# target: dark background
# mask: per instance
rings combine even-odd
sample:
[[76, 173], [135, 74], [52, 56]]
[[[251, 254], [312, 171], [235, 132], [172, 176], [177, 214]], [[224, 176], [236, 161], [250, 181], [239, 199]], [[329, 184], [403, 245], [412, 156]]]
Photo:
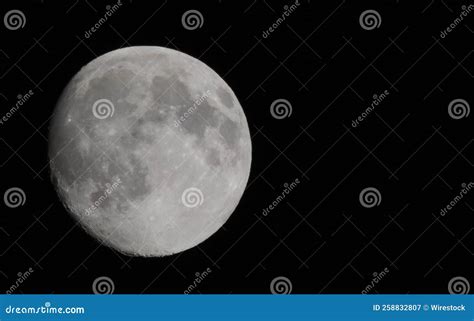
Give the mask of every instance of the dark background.
[[[370, 293], [448, 293], [448, 281], [457, 275], [472, 280], [473, 211], [472, 192], [443, 217], [438, 214], [461, 190], [461, 184], [473, 181], [472, 115], [456, 121], [447, 114], [449, 102], [460, 97], [473, 105], [473, 13], [443, 40], [439, 34], [455, 19], [464, 3], [449, 1], [300, 1], [300, 7], [265, 40], [261, 35], [293, 1], [210, 1], [192, 2], [126, 1], [101, 28], [86, 40], [84, 35], [114, 2], [87, 1], [1, 1], [1, 15], [16, 8], [26, 15], [26, 27], [12, 32], [0, 24], [0, 85], [2, 116], [15, 104], [17, 95], [33, 90], [34, 94], [1, 128], [2, 195], [10, 187], [20, 187], [26, 193], [26, 204], [13, 210], [1, 202], [0, 228], [0, 290], [5, 291], [17, 280], [17, 273], [33, 268], [34, 272], [14, 293], [92, 293], [92, 282], [101, 275], [112, 278], [116, 293], [182, 293], [193, 282], [196, 272], [212, 271], [193, 293], [270, 293], [270, 281], [281, 275], [291, 280], [293, 293], [360, 293], [372, 280], [374, 271], [390, 270]], [[161, 258], [130, 258], [101, 245], [76, 226], [59, 201], [49, 179], [47, 152], [48, 123], [61, 91], [76, 72], [95, 57], [115, 49], [136, 45], [153, 45], [174, 48], [202, 60], [224, 78], [239, 99], [248, 119], [253, 145], [253, 163], [248, 187], [237, 209], [221, 230], [197, 247], [177, 255]], [[369, 31], [360, 28], [358, 17], [366, 9], [376, 9], [383, 19], [379, 28]], [[203, 27], [190, 32], [181, 26], [181, 15], [189, 9], [199, 10], [204, 18]], [[373, 95], [388, 90], [391, 94], [355, 129], [350, 123], [370, 105]], [[376, 187], [383, 196], [379, 207], [363, 208], [358, 195], [366, 187]], [[292, 116], [279, 120], [270, 116], [270, 104], [281, 97], [292, 103]], [[266, 217], [261, 212], [283, 191], [283, 185], [298, 178], [302, 182]]]

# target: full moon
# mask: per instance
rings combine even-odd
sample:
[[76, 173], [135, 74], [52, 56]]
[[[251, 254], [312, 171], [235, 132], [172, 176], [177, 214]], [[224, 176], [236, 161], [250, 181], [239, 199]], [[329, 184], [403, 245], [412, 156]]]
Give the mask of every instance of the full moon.
[[101, 243], [128, 255], [137, 256], [164, 256], [184, 251], [198, 245], [216, 232], [232, 214], [241, 199], [248, 180], [251, 162], [251, 141], [246, 117], [234, 93], [221, 77], [201, 61], [183, 53], [163, 47], [140, 46], [115, 50], [98, 57], [82, 68], [72, 79], [64, 90], [55, 108], [50, 128], [49, 155], [52, 181], [65, 207], [84, 229]]

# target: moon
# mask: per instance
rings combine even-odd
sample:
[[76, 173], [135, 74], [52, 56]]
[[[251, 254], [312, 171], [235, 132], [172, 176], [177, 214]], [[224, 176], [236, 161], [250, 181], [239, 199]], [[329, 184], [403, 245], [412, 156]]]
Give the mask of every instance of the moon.
[[247, 121], [241, 105], [231, 89], [219, 75], [201, 61], [178, 51], [162, 47], [140, 46], [115, 50], [98, 57], [82, 68], [67, 85], [58, 101], [50, 124], [49, 151], [51, 178], [60, 198], [69, 212], [86, 231], [101, 243], [130, 256], [165, 256], [181, 252], [196, 246], [211, 236], [226, 222], [237, 206], [244, 192], [249, 177], [251, 162], [251, 140]]

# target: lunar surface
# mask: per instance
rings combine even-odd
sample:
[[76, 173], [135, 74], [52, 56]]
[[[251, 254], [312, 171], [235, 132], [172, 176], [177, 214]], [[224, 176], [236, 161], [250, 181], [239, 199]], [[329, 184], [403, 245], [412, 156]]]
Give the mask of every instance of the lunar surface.
[[68, 210], [86, 231], [100, 242], [125, 254], [137, 256], [164, 256], [180, 252], [198, 245], [218, 230], [235, 210], [247, 184], [251, 162], [251, 143], [247, 120], [237, 99], [230, 87], [210, 68], [195, 58], [174, 50], [160, 47], [131, 47], [110, 52], [97, 58], [82, 68], [73, 78], [64, 90], [57, 104], [50, 128], [49, 153], [52, 179], [60, 197]]

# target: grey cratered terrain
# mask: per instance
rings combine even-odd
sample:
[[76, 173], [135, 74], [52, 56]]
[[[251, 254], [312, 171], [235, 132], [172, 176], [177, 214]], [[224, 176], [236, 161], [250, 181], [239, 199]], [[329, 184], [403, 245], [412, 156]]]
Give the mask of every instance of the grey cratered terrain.
[[95, 59], [80, 70], [72, 79], [60, 97], [51, 123], [49, 153], [53, 182], [65, 206], [85, 230], [101, 242], [128, 255], [147, 256], [163, 256], [183, 251], [197, 245], [212, 235], [225, 223], [236, 207], [247, 184], [251, 161], [251, 142], [246, 118], [236, 97], [225, 81], [201, 61], [177, 51], [160, 47], [131, 47], [110, 52]]

